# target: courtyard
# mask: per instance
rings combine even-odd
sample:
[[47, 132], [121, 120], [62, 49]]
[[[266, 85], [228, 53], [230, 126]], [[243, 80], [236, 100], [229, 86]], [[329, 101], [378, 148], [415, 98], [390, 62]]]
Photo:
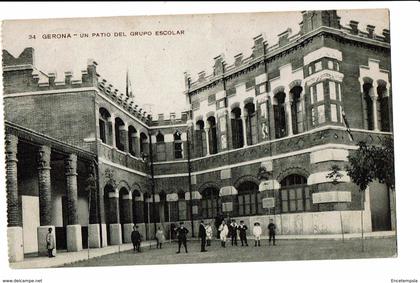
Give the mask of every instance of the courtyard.
[[249, 239], [249, 246], [242, 247], [239, 241], [238, 246], [232, 246], [228, 241], [225, 249], [221, 247], [219, 241], [214, 240], [209, 248], [207, 247], [208, 252], [200, 252], [200, 243], [196, 240], [190, 240], [188, 243], [188, 251], [187, 255], [182, 247], [180, 255], [176, 253], [178, 247], [176, 242], [169, 243], [165, 243], [162, 249], [156, 249], [155, 245], [148, 247], [142, 247], [142, 253], [135, 253], [131, 250], [107, 255], [70, 264], [63, 265], [67, 267], [106, 266], [141, 265], [192, 263], [247, 262], [266, 261], [314, 260], [329, 259], [375, 258], [397, 257], [397, 245], [395, 237], [386, 237], [384, 238], [374, 238], [364, 239], [365, 249], [363, 253], [360, 238], [340, 240], [334, 239], [322, 239], [282, 240], [276, 242], [276, 246], [268, 246], [268, 240], [261, 240], [261, 247], [254, 247], [254, 241]]

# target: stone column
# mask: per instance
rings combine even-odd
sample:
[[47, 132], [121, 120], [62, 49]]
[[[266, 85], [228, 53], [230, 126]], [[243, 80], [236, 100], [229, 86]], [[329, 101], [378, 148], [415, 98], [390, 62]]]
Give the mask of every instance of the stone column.
[[374, 82], [372, 84], [371, 90], [370, 88], [369, 94], [372, 100], [372, 105], [373, 125], [374, 131], [378, 131], [379, 130], [378, 123], [377, 103], [378, 96], [377, 91], [377, 84], [378, 83]]
[[133, 212], [133, 216], [136, 221], [135, 221], [138, 228], [138, 229], [143, 236], [146, 236], [146, 231], [144, 215], [144, 198], [142, 192], [140, 196], [135, 196], [133, 199], [133, 208], [134, 206]]
[[119, 210], [119, 197], [118, 193], [114, 191], [115, 192], [110, 192], [108, 193], [109, 203], [109, 209], [108, 213], [109, 219], [109, 226], [110, 244], [113, 245], [118, 245], [122, 244], [122, 231], [120, 223]]
[[122, 196], [122, 206], [121, 208], [124, 212], [124, 219], [120, 219], [123, 225], [123, 242], [126, 243], [131, 243], [131, 232], [134, 224], [133, 219], [132, 196], [130, 191], [129, 193]]
[[[97, 248], [101, 247], [101, 230], [100, 226], [99, 219], [100, 208], [98, 198], [98, 191], [96, 175], [96, 170], [95, 166], [93, 162], [90, 162], [88, 169], [88, 173], [89, 177], [86, 181], [86, 186], [85, 190], [88, 192], [89, 202], [89, 213], [88, 236], [88, 243], [90, 248]], [[107, 229], [104, 226], [103, 229]]]
[[284, 101], [286, 115], [287, 125], [287, 136], [292, 136], [293, 134], [292, 116], [291, 103], [290, 98], [290, 94], [288, 89], [284, 89], [286, 90], [284, 91], [286, 95], [285, 98], [285, 103]]
[[110, 120], [108, 126], [109, 128], [110, 126], [110, 134], [111, 136], [110, 145], [116, 148], [116, 134], [118, 134], [119, 133], [115, 133], [115, 119], [111, 114]]
[[69, 252], [78, 251], [82, 250], [82, 237], [81, 226], [78, 222], [78, 210], [77, 179], [77, 156], [74, 154], [70, 154], [65, 160], [66, 189], [67, 195], [68, 224], [66, 228], [67, 249]]
[[248, 146], [248, 142], [247, 127], [247, 118], [248, 118], [247, 114], [245, 114], [246, 109], [245, 108], [241, 108], [243, 109], [241, 110], [243, 114], [241, 115], [242, 123], [243, 133], [244, 147], [246, 147]]
[[123, 151], [128, 153], [129, 151], [128, 144], [128, 131], [125, 126], [120, 126], [119, 129], [120, 142], [123, 146], [124, 150]]
[[208, 126], [205, 127], [206, 139], [206, 156], [209, 156], [210, 154], [209, 136], [209, 132], [210, 130]]
[[37, 230], [38, 240], [38, 251], [39, 255], [47, 255], [46, 238], [47, 233], [49, 228], [52, 228], [54, 237], [55, 237], [55, 228], [52, 224], [51, 211], [51, 185], [50, 172], [51, 168], [50, 165], [51, 147], [43, 145], [38, 148], [37, 156], [38, 170], [38, 183], [39, 197], [40, 219], [40, 226]]
[[17, 153], [18, 137], [11, 134], [6, 134], [5, 138], [6, 156], [6, 179], [7, 201], [7, 219], [8, 221], [7, 226], [8, 248], [9, 262], [13, 262], [22, 261], [24, 257], [23, 240], [23, 234], [21, 210], [19, 203], [17, 172]]

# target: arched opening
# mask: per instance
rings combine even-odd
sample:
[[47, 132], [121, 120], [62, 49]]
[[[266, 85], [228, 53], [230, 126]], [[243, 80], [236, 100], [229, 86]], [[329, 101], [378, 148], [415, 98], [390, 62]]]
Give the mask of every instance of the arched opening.
[[158, 222], [162, 222], [161, 223], [170, 221], [169, 220], [169, 214], [168, 203], [166, 200], [166, 193], [162, 191], [159, 194], [160, 201], [158, 205], [159, 207], [159, 213], [160, 217]]
[[185, 199], [185, 192], [181, 191], [178, 194], [178, 215], [179, 221], [183, 221], [187, 220], [188, 214], [187, 203]]
[[218, 142], [217, 135], [216, 120], [214, 116], [210, 116], [207, 120], [208, 125], [209, 129], [208, 136], [209, 144], [209, 148], [210, 154], [216, 154], [218, 151]]
[[165, 146], [164, 135], [160, 132], [158, 132], [156, 136], [156, 155], [157, 161], [165, 161], [166, 159], [166, 153]]
[[374, 130], [374, 122], [373, 105], [372, 94], [373, 88], [371, 83], [369, 82], [363, 84], [363, 105], [364, 121], [364, 125], [365, 129], [370, 130]]
[[123, 187], [119, 190], [119, 200], [120, 222], [123, 224], [132, 223], [132, 213], [131, 200], [129, 197], [129, 192], [127, 188]]
[[304, 211], [311, 211], [311, 198], [309, 188], [307, 185], [307, 180], [304, 176], [296, 174], [292, 174], [287, 176], [280, 182], [281, 186], [280, 200], [281, 206], [281, 212], [286, 213], [291, 212], [289, 213]]
[[196, 123], [196, 131], [195, 129], [196, 141], [195, 146], [196, 152], [196, 156], [199, 157], [205, 156], [207, 154], [206, 149], [206, 141], [205, 124], [203, 120], [198, 120]]
[[148, 139], [146, 134], [142, 132], [141, 134], [140, 132], [140, 156], [145, 156], [147, 154], [148, 150], [147, 144], [148, 146], [147, 139]]
[[125, 127], [125, 123], [123, 122], [121, 118], [117, 117], [115, 120], [115, 134], [116, 148], [122, 151], [126, 150], [126, 132], [124, 128]]
[[293, 134], [297, 134], [303, 132], [303, 107], [302, 90], [303, 90], [301, 86], [295, 86], [290, 90], [290, 94], [292, 99], [291, 104], [292, 124]]
[[263, 214], [262, 202], [260, 194], [258, 185], [253, 182], [247, 181], [240, 184], [238, 188], [238, 216], [252, 215]]
[[206, 219], [207, 218], [211, 219], [216, 217], [221, 214], [222, 210], [222, 205], [221, 200], [219, 196], [219, 191], [218, 189], [213, 187], [209, 187], [202, 191], [201, 195], [202, 195], [201, 203], [202, 211], [202, 218]]
[[174, 148], [174, 158], [177, 159], [182, 159], [183, 157], [183, 148], [182, 144], [181, 133], [178, 131], [176, 131], [173, 136], [174, 138], [173, 146]]
[[128, 142], [129, 149], [129, 153], [133, 156], [138, 156], [138, 140], [137, 131], [134, 127], [130, 125], [128, 128], [129, 144]]
[[244, 146], [243, 124], [242, 121], [241, 114], [241, 110], [239, 107], [235, 107], [231, 112], [231, 122], [232, 142], [232, 147], [235, 148], [240, 148]]
[[104, 143], [109, 145], [112, 144], [112, 124], [110, 121], [111, 116], [107, 109], [106, 109], [102, 107], [99, 110], [99, 128], [100, 140]]
[[109, 246], [111, 243], [110, 231], [109, 224], [112, 224], [119, 223], [119, 210], [117, 196], [115, 193], [115, 189], [110, 185], [106, 185], [104, 189], [104, 200], [105, 216], [105, 220], [107, 224], [107, 242]]
[[258, 141], [258, 132], [257, 119], [257, 115], [255, 107], [255, 103], [250, 102], [245, 105], [246, 117], [246, 127], [247, 141], [248, 145], [252, 145], [257, 143]]
[[133, 203], [132, 207], [133, 211], [133, 222], [134, 224], [143, 223], [144, 221], [143, 216], [142, 218], [143, 213], [141, 203], [142, 205], [141, 198], [141, 194], [139, 190], [134, 190], [132, 194], [132, 199]]
[[378, 96], [378, 116], [377, 114], [378, 120], [378, 126], [381, 131], [385, 131], [389, 132], [390, 130], [390, 121], [389, 100], [388, 91], [386, 87], [386, 84], [378, 84], [377, 90]]
[[276, 138], [280, 138], [286, 136], [287, 134], [286, 114], [285, 103], [286, 93], [285, 95], [284, 91], [279, 91], [281, 92], [277, 92], [274, 96], [273, 103], [274, 116], [275, 128], [275, 136]]

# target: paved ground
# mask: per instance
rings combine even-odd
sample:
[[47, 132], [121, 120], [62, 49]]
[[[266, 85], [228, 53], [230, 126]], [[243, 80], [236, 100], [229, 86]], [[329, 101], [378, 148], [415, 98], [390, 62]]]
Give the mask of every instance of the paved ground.
[[208, 248], [209, 252], [203, 253], [199, 252], [200, 248], [198, 241], [189, 241], [189, 253], [185, 254], [183, 250], [181, 254], [176, 254], [177, 248], [177, 243], [165, 243], [162, 249], [148, 248], [143, 248], [142, 253], [133, 253], [133, 251], [127, 251], [65, 265], [66, 267], [99, 266], [167, 264], [186, 263], [201, 263], [234, 262], [270, 261], [299, 260], [334, 259], [369, 258], [376, 258], [395, 257], [397, 253], [396, 242], [396, 237], [387, 237], [378, 239], [365, 239], [365, 252], [361, 252], [361, 239], [345, 239], [345, 241], [337, 240], [282, 240], [274, 247], [268, 245], [268, 240], [262, 240], [262, 247], [254, 247], [253, 241], [249, 241], [250, 245], [247, 247], [236, 246], [232, 247], [229, 243], [225, 249], [221, 248], [219, 241], [213, 241], [212, 246]]

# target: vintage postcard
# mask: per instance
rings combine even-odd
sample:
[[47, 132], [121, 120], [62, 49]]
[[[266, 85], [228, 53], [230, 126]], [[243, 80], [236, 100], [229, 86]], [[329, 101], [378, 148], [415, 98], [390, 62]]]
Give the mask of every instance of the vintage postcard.
[[25, 268], [239, 262], [397, 257], [390, 36], [389, 11], [385, 9], [364, 10], [316, 10], [238, 14], [210, 14], [28, 20], [7, 20], [2, 23], [2, 57], [6, 182], [7, 230], [9, 263], [12, 269]]

